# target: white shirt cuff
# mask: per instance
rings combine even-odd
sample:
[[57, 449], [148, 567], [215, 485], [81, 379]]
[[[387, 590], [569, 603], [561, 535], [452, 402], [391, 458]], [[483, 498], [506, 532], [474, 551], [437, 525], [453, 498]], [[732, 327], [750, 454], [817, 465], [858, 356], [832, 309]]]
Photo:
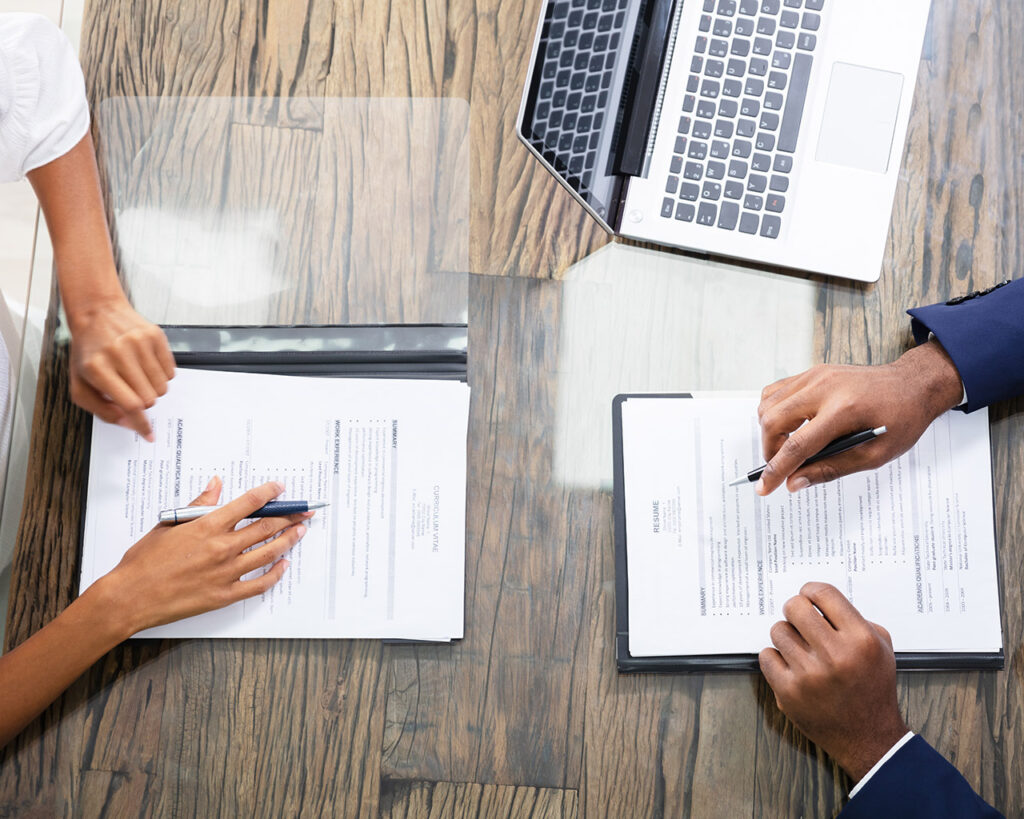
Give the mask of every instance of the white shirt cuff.
[[868, 772], [851, 790], [849, 796], [852, 799], [864, 786], [874, 774], [914, 736], [913, 731], [908, 731], [904, 736], [893, 745], [890, 749]]

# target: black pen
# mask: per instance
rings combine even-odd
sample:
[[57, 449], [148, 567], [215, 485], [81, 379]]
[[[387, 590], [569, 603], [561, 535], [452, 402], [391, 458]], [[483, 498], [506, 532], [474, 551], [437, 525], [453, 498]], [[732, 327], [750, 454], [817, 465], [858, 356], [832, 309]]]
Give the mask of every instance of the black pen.
[[[877, 428], [854, 433], [835, 439], [820, 451], [806, 460], [803, 465], [809, 465], [848, 450], [854, 447], [874, 439], [887, 431], [885, 425]], [[728, 486], [738, 486], [744, 483], [751, 483], [757, 481], [768, 466], [764, 465], [728, 483]]]
[[[271, 501], [248, 515], [247, 518], [286, 516], [304, 513], [308, 511], [325, 507], [329, 504], [322, 502], [294, 501]], [[161, 511], [158, 518], [161, 523], [181, 523], [199, 518], [223, 507], [217, 506], [188, 506]]]

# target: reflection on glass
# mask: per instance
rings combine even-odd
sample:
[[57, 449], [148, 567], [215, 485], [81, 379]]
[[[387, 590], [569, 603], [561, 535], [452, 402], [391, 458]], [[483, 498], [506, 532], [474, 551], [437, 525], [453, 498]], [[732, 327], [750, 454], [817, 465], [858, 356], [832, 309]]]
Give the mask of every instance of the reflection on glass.
[[611, 404], [616, 394], [632, 392], [687, 392], [701, 390], [757, 390], [776, 379], [798, 372], [812, 365], [816, 285], [810, 281], [754, 271], [725, 264], [613, 243], [577, 263], [565, 273], [563, 286], [555, 451], [555, 476], [563, 484], [593, 488], [612, 487]]
[[469, 206], [468, 103], [457, 99], [326, 99], [184, 98], [108, 98], [97, 109], [101, 166], [110, 194], [112, 224], [122, 277], [137, 309], [153, 321], [172, 324], [294, 324], [461, 323], [466, 321]]

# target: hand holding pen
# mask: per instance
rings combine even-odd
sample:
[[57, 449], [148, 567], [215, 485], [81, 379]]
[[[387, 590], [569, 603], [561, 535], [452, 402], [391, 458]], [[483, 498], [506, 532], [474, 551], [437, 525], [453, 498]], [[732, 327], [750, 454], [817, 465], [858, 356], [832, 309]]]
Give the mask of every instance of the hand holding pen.
[[[765, 496], [785, 483], [791, 492], [864, 470], [876, 468], [908, 451], [937, 416], [962, 402], [963, 387], [955, 367], [939, 343], [933, 340], [911, 349], [891, 364], [871, 366], [818, 366], [765, 387], [758, 412], [762, 430], [762, 445], [767, 464], [754, 490]], [[813, 463], [807, 460], [839, 437], [884, 425], [887, 434]]]

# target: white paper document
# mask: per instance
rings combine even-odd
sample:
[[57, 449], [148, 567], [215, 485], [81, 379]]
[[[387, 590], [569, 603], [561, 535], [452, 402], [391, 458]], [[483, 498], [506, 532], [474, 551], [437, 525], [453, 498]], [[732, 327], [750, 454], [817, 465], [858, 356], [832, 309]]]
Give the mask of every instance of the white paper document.
[[911, 451], [881, 468], [791, 494], [784, 487], [763, 499], [747, 484], [730, 488], [726, 483], [763, 463], [755, 398], [629, 398], [622, 404], [630, 654], [637, 656], [755, 653], [770, 644], [769, 629], [782, 618], [783, 603], [810, 580], [829, 582], [841, 589], [866, 617], [891, 631], [896, 652], [998, 652], [1001, 643], [987, 412], [945, 414], [934, 422]]
[[307, 534], [289, 553], [290, 564], [279, 583], [264, 595], [212, 612], [142, 632], [139, 637], [242, 637], [456, 639], [463, 635], [465, 535], [466, 442], [469, 402], [469, 386], [455, 381], [299, 377], [180, 369], [150, 415], [157, 442], [151, 444], [129, 430], [94, 420], [81, 574], [82, 590], [115, 566], [125, 551], [156, 524], [159, 511], [189, 504], [216, 474], [223, 479], [222, 504], [264, 481], [280, 480], [287, 488], [280, 498], [328, 502], [307, 524]]

